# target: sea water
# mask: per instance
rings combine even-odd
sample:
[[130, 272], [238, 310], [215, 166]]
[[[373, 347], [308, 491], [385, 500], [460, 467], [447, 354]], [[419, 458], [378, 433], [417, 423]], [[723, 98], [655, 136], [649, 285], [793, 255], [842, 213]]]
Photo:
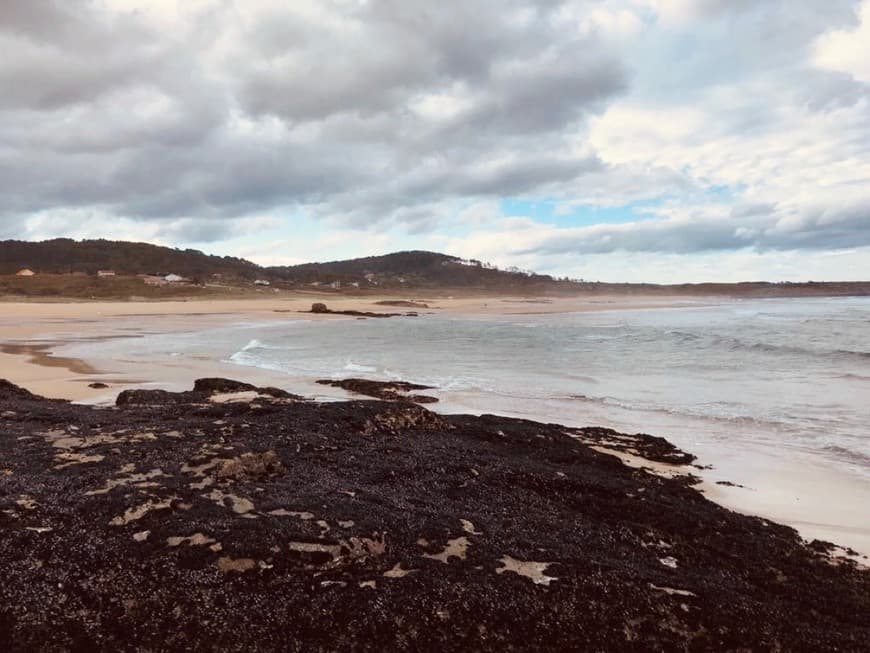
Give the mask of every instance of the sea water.
[[352, 377], [412, 381], [432, 386], [440, 402], [431, 407], [446, 412], [496, 413], [579, 426], [602, 425], [629, 432], [644, 432], [662, 436], [697, 454], [709, 448], [764, 451], [777, 456], [800, 453], [870, 477], [870, 298], [737, 300], [666, 308], [565, 313], [535, 313], [535, 303], [525, 315], [459, 315], [425, 311], [420, 316], [385, 319], [289, 319], [225, 324], [179, 333], [144, 333], [100, 343], [101, 355], [131, 362], [173, 358], [177, 365], [207, 361], [221, 364], [223, 376], [233, 376], [233, 370], [264, 370], [291, 391], [324, 399], [348, 398], [344, 391], [315, 384], [314, 380]]

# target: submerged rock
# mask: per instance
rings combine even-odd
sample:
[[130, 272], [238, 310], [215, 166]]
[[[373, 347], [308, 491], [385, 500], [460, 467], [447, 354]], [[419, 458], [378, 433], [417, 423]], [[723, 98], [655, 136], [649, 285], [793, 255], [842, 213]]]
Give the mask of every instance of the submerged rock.
[[[247, 650], [491, 650], [765, 650], [866, 651], [870, 635], [870, 575], [819, 542], [807, 547], [793, 529], [723, 509], [681, 480], [646, 473], [595, 449], [614, 448], [655, 455], [665, 465], [691, 458], [662, 439], [492, 416], [439, 415], [407, 402], [357, 401], [319, 404], [276, 398], [228, 380], [207, 380], [185, 393], [134, 394], [120, 410], [42, 399], [0, 380], [0, 650]], [[252, 401], [213, 403], [209, 396], [254, 393]]]

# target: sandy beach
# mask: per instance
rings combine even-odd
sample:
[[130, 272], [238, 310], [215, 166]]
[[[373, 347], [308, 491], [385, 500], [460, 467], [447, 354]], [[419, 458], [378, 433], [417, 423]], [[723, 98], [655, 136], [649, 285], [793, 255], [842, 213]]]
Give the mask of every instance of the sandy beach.
[[[83, 360], [63, 354], [64, 347], [74, 343], [105, 340], [140, 333], [175, 333], [242, 321], [309, 320], [348, 319], [330, 315], [316, 315], [308, 312], [313, 302], [326, 302], [331, 309], [385, 312], [413, 309], [381, 305], [376, 302], [401, 300], [426, 304], [428, 308], [414, 308], [421, 313], [468, 315], [512, 315], [692, 306], [705, 302], [700, 298], [600, 296], [567, 298], [398, 296], [394, 295], [355, 297], [301, 293], [293, 295], [283, 294], [268, 298], [207, 301], [135, 302], [8, 302], [0, 304], [0, 376], [37, 394], [87, 403], [110, 404], [121, 390], [146, 384], [177, 390], [188, 389], [196, 378], [230, 375], [238, 380], [263, 385], [286, 385], [285, 375], [251, 367], [235, 367], [229, 370], [212, 360], [174, 362], [168, 358], [146, 364], [106, 359]], [[711, 499], [731, 509], [795, 526], [806, 539], [825, 539], [870, 555], [870, 530], [864, 506], [870, 505], [870, 482], [860, 476], [803, 460], [729, 459], [713, 448], [694, 452], [709, 469], [689, 469], [703, 479], [702, 491]], [[92, 383], [105, 383], [109, 388], [92, 388]], [[718, 484], [725, 480], [735, 485]]]

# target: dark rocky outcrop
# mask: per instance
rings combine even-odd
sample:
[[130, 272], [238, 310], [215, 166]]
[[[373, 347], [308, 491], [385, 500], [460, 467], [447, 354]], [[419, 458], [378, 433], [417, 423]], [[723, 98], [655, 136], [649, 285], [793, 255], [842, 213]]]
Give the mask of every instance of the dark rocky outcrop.
[[88, 388], [89, 387], [93, 389], [105, 389], [109, 388], [108, 384], [101, 382], [93, 382], [88, 384]]
[[611, 429], [600, 427], [585, 427], [571, 430], [572, 434], [588, 444], [598, 445], [612, 450], [637, 456], [650, 461], [678, 465], [687, 465], [693, 463], [696, 459], [695, 455], [682, 451], [663, 438], [646, 434], [623, 434]]
[[377, 305], [391, 306], [396, 307], [419, 308], [425, 309], [429, 307], [427, 303], [407, 300], [382, 300], [374, 302]]
[[333, 310], [328, 308], [326, 304], [318, 302], [313, 304], [310, 313], [339, 315], [369, 318], [385, 318], [405, 316], [415, 317], [419, 316], [416, 312], [398, 313], [379, 313], [366, 311], [350, 310]]
[[[791, 528], [725, 510], [683, 482], [623, 465], [616, 457], [592, 449], [620, 440], [620, 435], [493, 416], [438, 415], [411, 403], [372, 401], [317, 403], [274, 398], [259, 392], [249, 401], [218, 403], [204, 400], [210, 391], [241, 388], [208, 380], [196, 391], [160, 394], [161, 405], [129, 403], [117, 410], [39, 398], [1, 381], [0, 390], [0, 651], [134, 651], [207, 650], [260, 651], [435, 651], [504, 650], [679, 651], [697, 650], [866, 651], [870, 636], [870, 573], [836, 557], [824, 542], [807, 546]], [[662, 451], [664, 459], [681, 460], [679, 453], [642, 434], [622, 442], [636, 452]]]
[[258, 387], [247, 383], [221, 378], [204, 378], [196, 380], [193, 391], [175, 393], [157, 389], [128, 389], [121, 392], [116, 399], [116, 406], [166, 406], [176, 404], [183, 404], [208, 402], [214, 395], [253, 392], [257, 393], [260, 397], [293, 401], [305, 401], [305, 398], [275, 387]]
[[413, 403], [435, 403], [439, 400], [432, 396], [416, 394], [407, 394], [411, 391], [431, 389], [434, 387], [400, 381], [379, 381], [356, 378], [349, 378], [341, 380], [335, 380], [325, 379], [316, 381], [318, 384], [341, 388], [350, 392], [391, 401], [409, 401]]
[[222, 378], [203, 378], [195, 381], [194, 388], [194, 393], [202, 393], [210, 396], [219, 393], [228, 393], [249, 392], [254, 391], [260, 394], [279, 399], [303, 400], [303, 397], [288, 392], [282, 389], [273, 387], [258, 387], [251, 384]]
[[18, 398], [35, 398], [35, 396], [27, 390], [16, 385], [4, 379], [0, 379], [0, 400], [4, 400]]

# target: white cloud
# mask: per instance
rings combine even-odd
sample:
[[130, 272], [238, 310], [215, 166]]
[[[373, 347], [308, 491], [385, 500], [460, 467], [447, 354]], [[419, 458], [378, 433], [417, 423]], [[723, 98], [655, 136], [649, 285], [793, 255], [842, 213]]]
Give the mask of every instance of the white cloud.
[[[753, 247], [765, 261], [799, 264], [783, 252], [800, 249], [812, 256], [866, 243], [870, 205], [870, 1], [760, 2], [753, 0], [484, 0], [479, 2], [262, 0], [69, 0], [65, 3], [6, 0], [0, 6], [0, 46], [16, 55], [0, 61], [0, 235], [35, 238], [56, 235], [126, 237], [178, 244], [210, 242], [256, 254], [255, 232], [293, 226], [291, 215], [307, 215], [314, 222], [307, 236], [321, 248], [315, 257], [370, 253], [385, 247], [450, 246], [467, 255], [525, 267], [572, 266], [571, 260], [624, 251], [667, 257], [696, 256], [708, 267], [684, 267], [688, 275], [711, 269], [707, 251], [734, 252]], [[611, 208], [642, 201], [646, 220], [563, 229], [499, 211], [505, 198], [554, 205], [561, 224], [582, 207]], [[274, 260], [312, 256], [290, 244]], [[773, 266], [746, 269], [786, 274]]]
[[870, 0], [863, 0], [858, 13], [859, 19], [859, 24], [853, 28], [832, 30], [821, 35], [815, 43], [814, 52], [814, 63], [821, 68], [846, 73], [861, 81], [870, 83]]

